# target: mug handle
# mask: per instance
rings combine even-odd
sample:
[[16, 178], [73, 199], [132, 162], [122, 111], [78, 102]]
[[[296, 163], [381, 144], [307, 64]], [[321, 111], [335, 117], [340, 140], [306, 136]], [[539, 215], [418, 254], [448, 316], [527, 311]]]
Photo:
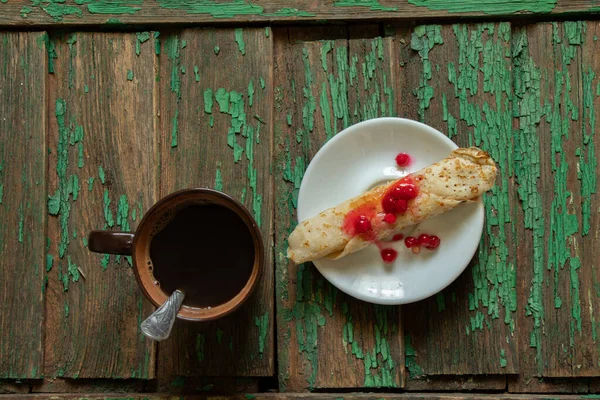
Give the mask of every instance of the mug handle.
[[88, 243], [88, 248], [91, 252], [125, 255], [132, 255], [132, 249], [134, 234], [129, 232], [111, 231], [93, 231], [89, 234]]

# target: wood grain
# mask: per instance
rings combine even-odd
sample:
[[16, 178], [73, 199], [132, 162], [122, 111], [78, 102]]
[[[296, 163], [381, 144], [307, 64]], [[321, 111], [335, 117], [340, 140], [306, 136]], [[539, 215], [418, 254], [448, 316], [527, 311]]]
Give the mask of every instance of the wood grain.
[[160, 118], [161, 146], [161, 197], [181, 188], [198, 187], [209, 187], [224, 191], [241, 201], [253, 214], [263, 232], [266, 260], [259, 286], [251, 298], [240, 310], [214, 323], [191, 323], [178, 320], [170, 338], [159, 346], [159, 374], [163, 380], [171, 376], [269, 376], [274, 374], [274, 336], [272, 240], [272, 181], [270, 173], [272, 138], [272, 34], [269, 28], [252, 29], [186, 30], [162, 37], [160, 86], [161, 94]]
[[512, 145], [511, 90], [510, 25], [506, 23], [495, 24], [451, 25], [434, 25], [418, 26], [411, 30], [398, 30], [395, 38], [398, 55], [398, 74], [401, 78], [397, 92], [400, 116], [420, 120], [446, 134], [461, 147], [477, 146], [489, 152], [499, 166], [499, 172], [495, 188], [484, 196], [486, 215], [483, 237], [478, 251], [468, 267], [456, 281], [435, 296], [404, 308], [406, 363], [410, 376], [450, 374], [462, 375], [509, 374], [519, 371], [516, 333], [516, 261], [512, 230], [514, 195], [511, 152]]
[[[547, 400], [549, 395], [541, 395], [529, 394], [525, 395], [496, 393], [485, 394], [475, 393], [398, 393], [394, 394], [382, 393], [359, 394], [355, 393], [316, 393], [312, 394], [304, 393], [271, 393], [241, 394], [225, 396], [197, 395], [190, 395], [178, 396], [183, 400], [245, 400], [250, 399], [263, 400], [381, 400], [417, 399], [422, 400], [474, 400], [478, 399], [485, 400]], [[50, 395], [38, 394], [34, 395], [18, 395], [10, 397], [19, 400], [40, 400], [44, 399], [69, 400], [77, 400], [81, 398], [79, 394], [70, 394]], [[130, 394], [116, 398], [125, 398], [129, 400], [167, 400], [173, 397], [169, 394], [145, 394]], [[551, 399], [562, 400], [581, 400], [591, 397], [578, 395], [553, 395]], [[94, 393], [85, 397], [90, 400], [107, 400], [114, 399], [118, 394], [107, 395]]]
[[191, 2], [180, 0], [160, 0], [155, 2], [147, 0], [109, 0], [50, 2], [38, 2], [27, 0], [11, 0], [0, 3], [0, 26], [62, 25], [103, 25], [116, 26], [157, 23], [161, 24], [190, 23], [269, 22], [279, 22], [296, 23], [301, 22], [358, 20], [367, 21], [402, 20], [472, 17], [520, 18], [532, 16], [554, 16], [578, 14], [593, 15], [599, 11], [597, 0], [537, 0], [499, 1], [485, 0], [478, 2], [467, 0], [316, 0], [294, 3], [284, 0], [257, 0], [246, 2], [240, 0]]
[[31, 381], [30, 393], [137, 393], [146, 391], [145, 384], [149, 381], [138, 379], [80, 379], [57, 378], [55, 379], [47, 379]]
[[520, 334], [522, 373], [519, 380], [509, 384], [510, 391], [524, 391], [531, 381], [542, 389], [557, 391], [564, 385], [572, 391], [587, 390], [585, 380], [559, 381], [549, 380], [550, 388], [546, 383], [536, 384], [535, 377], [578, 377], [598, 375], [598, 346], [594, 339], [598, 316], [594, 307], [598, 295], [594, 288], [597, 284], [591, 246], [595, 238], [595, 227], [586, 229], [585, 219], [596, 213], [595, 205], [596, 169], [594, 151], [593, 126], [597, 80], [590, 71], [592, 59], [583, 60], [582, 44], [593, 51], [594, 29], [587, 30], [585, 21], [531, 25], [517, 31], [513, 40], [518, 126], [515, 136], [515, 170], [521, 203], [516, 228], [519, 233], [518, 265], [526, 265], [519, 280], [519, 303], [526, 304], [525, 313], [520, 315], [519, 325], [529, 334]]
[[43, 332], [45, 287], [44, 278], [44, 255], [46, 216], [45, 209], [46, 177], [46, 58], [43, 42], [44, 33], [0, 32], [0, 126], [0, 222], [0, 302], [2, 309], [0, 316], [0, 378], [40, 378], [43, 373]]
[[408, 391], [420, 392], [419, 391], [455, 392], [474, 391], [472, 392], [495, 391], [505, 391], [507, 388], [507, 377], [500, 375], [474, 375], [470, 376], [464, 375], [434, 375], [428, 376], [421, 379], [411, 379], [407, 380], [405, 388]]
[[374, 306], [351, 298], [330, 285], [310, 263], [294, 266], [286, 259], [287, 237], [296, 225], [295, 214], [299, 187], [305, 168], [321, 145], [345, 127], [360, 119], [389, 114], [395, 107], [387, 89], [393, 86], [390, 40], [379, 38], [346, 40], [348, 33], [341, 27], [326, 28], [277, 30], [275, 61], [275, 163], [276, 231], [276, 292], [278, 308], [279, 380], [281, 390], [310, 390], [318, 388], [399, 387], [403, 385], [403, 352], [399, 308]]
[[87, 249], [87, 235], [94, 229], [133, 231], [144, 213], [157, 199], [157, 160], [158, 152], [154, 112], [155, 57], [153, 35], [147, 33], [142, 41], [135, 33], [74, 33], [51, 39], [50, 44], [57, 51], [52, 68], [49, 106], [50, 114], [48, 211], [50, 215], [48, 233], [48, 253], [45, 266], [48, 275], [45, 376], [77, 378], [137, 378], [148, 379], [154, 377], [154, 345], [141, 334], [138, 323], [153, 310], [138, 288], [130, 261], [125, 257], [94, 254]]

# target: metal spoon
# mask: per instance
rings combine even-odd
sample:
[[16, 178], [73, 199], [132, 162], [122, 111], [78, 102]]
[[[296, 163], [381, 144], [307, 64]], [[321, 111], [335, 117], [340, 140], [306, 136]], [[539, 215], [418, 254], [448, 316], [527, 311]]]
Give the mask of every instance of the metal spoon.
[[168, 299], [145, 320], [141, 323], [140, 327], [143, 334], [149, 338], [157, 341], [161, 341], [168, 338], [185, 296], [183, 291], [178, 289], [174, 291]]

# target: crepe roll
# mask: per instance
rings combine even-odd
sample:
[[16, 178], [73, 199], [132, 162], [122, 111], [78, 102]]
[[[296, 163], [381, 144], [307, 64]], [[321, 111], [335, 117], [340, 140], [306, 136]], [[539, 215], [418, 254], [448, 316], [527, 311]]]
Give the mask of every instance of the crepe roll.
[[401, 230], [452, 209], [465, 202], [475, 201], [484, 193], [493, 187], [497, 171], [495, 163], [487, 153], [475, 147], [456, 149], [446, 158], [398, 180], [377, 187], [320, 213], [316, 216], [300, 222], [288, 238], [287, 257], [296, 263], [318, 260], [325, 257], [337, 259], [365, 248], [372, 243], [397, 233]]

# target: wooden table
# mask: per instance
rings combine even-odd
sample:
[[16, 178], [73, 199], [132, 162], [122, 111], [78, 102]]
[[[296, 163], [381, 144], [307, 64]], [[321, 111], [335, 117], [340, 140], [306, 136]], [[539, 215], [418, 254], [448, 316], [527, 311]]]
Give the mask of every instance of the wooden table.
[[[357, 399], [394, 398], [566, 398], [595, 397], [600, 390], [600, 278], [599, 271], [600, 199], [597, 194], [596, 113], [600, 113], [600, 23], [593, 21], [600, 8], [598, 0], [316, 0], [293, 3], [281, 0], [0, 0], [0, 392], [23, 397], [159, 398], [166, 394], [237, 394], [235, 398]], [[329, 285], [311, 264], [292, 266], [285, 257], [286, 238], [294, 226], [298, 191], [305, 168], [321, 145], [348, 125], [378, 116], [399, 116], [420, 120], [448, 134], [459, 146], [476, 145], [490, 152], [501, 168], [496, 186], [486, 198], [486, 223], [480, 249], [468, 269], [449, 287], [432, 298], [404, 307], [375, 306], [352, 299]], [[178, 321], [170, 339], [157, 346], [140, 335], [139, 322], [153, 310], [136, 285], [129, 259], [89, 253], [86, 234], [93, 229], [132, 230], [152, 203], [174, 190], [194, 186], [215, 187], [240, 199], [259, 221], [270, 256], [259, 289], [242, 310], [216, 323], [191, 324]]]

